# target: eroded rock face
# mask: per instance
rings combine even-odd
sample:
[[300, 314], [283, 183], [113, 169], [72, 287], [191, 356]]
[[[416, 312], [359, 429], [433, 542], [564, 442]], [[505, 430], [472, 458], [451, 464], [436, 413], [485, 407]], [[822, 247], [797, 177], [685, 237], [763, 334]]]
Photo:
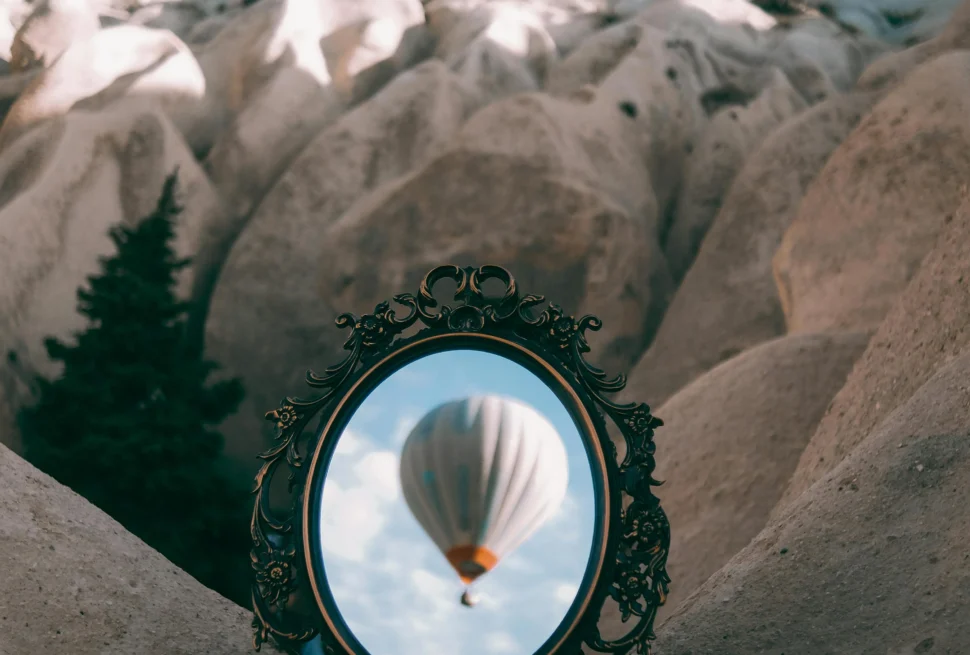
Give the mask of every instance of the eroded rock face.
[[801, 20], [779, 35], [775, 44], [752, 42], [750, 47], [762, 49], [760, 57], [751, 51], [738, 67], [742, 70], [733, 76], [721, 75], [719, 81], [722, 86], [707, 89], [702, 102], [713, 108], [711, 120], [693, 147], [684, 174], [670, 231], [666, 236], [665, 248], [675, 280], [682, 279], [690, 265], [733, 180], [749, 155], [760, 142], [787, 120], [809, 106], [850, 89], [865, 64], [884, 51], [877, 44], [850, 38], [827, 20]]
[[0, 77], [0, 124], [13, 104], [14, 104], [19, 96], [34, 80], [40, 72], [40, 68], [24, 72], [6, 75]]
[[686, 165], [685, 176], [676, 204], [675, 216], [664, 246], [674, 279], [681, 280], [689, 268], [710, 225], [713, 221], [731, 184], [747, 157], [764, 138], [787, 119], [806, 108], [808, 104], [780, 70], [775, 70], [770, 83], [750, 104], [726, 108], [715, 114], [700, 136]]
[[874, 62], [859, 79], [857, 87], [861, 90], [876, 90], [889, 91], [917, 67], [950, 50], [966, 49], [970, 48], [970, 2], [964, 0], [953, 12], [942, 31], [932, 39], [918, 45], [892, 53]]
[[552, 95], [568, 95], [588, 84], [595, 85], [599, 83], [639, 44], [643, 34], [643, 28], [635, 22], [631, 21], [609, 27], [585, 39], [565, 58], [555, 63], [550, 70], [545, 83], [545, 90]]
[[881, 42], [858, 35], [851, 35], [829, 20], [823, 19], [801, 19], [781, 35], [778, 43], [770, 52], [770, 59], [784, 71], [793, 85], [800, 91], [807, 102], [814, 103], [829, 97], [835, 93], [844, 93], [851, 89], [860, 75], [871, 62], [887, 54], [888, 48]]
[[970, 52], [961, 51], [947, 54], [913, 72], [904, 83], [878, 104], [832, 156], [807, 193], [795, 221], [786, 233], [773, 263], [789, 331], [814, 332], [832, 329], [875, 330], [933, 245], [945, 223], [960, 203], [960, 190], [970, 174], [970, 62]]
[[966, 199], [921, 265], [918, 273], [894, 305], [829, 409], [804, 453], [787, 491], [776, 512], [780, 512], [813, 483], [839, 464], [876, 426], [907, 400], [947, 361], [964, 353], [970, 342], [970, 326], [967, 321], [970, 298], [966, 281], [970, 276], [970, 206]]
[[667, 75], [687, 92], [698, 96], [728, 84], [747, 84], [750, 97], [755, 97], [766, 80], [750, 74], [765, 65], [768, 41], [760, 35], [737, 25], [718, 23], [707, 14], [689, 5], [676, 2], [659, 2], [628, 19], [606, 28], [585, 39], [564, 59], [553, 66], [546, 84], [547, 91], [556, 95], [566, 95], [588, 84], [598, 85], [639, 43], [646, 50], [648, 42], [655, 72]]
[[325, 56], [333, 87], [347, 99], [353, 94], [355, 77], [365, 70], [389, 58], [395, 57], [398, 49], [410, 29], [421, 26], [426, 17], [419, 0], [372, 0], [368, 2], [349, 0], [330, 0], [332, 6], [331, 17], [332, 29], [319, 43]]
[[840, 24], [853, 31], [860, 32], [898, 46], [918, 44], [938, 34], [962, 0], [936, 0], [929, 2], [922, 0], [808, 0], [804, 5], [822, 9]]
[[[634, 355], [652, 311], [664, 304], [669, 282], [655, 237], [656, 209], [648, 188], [641, 183], [646, 177], [636, 129], [619, 111], [614, 119], [592, 103], [613, 103], [607, 94], [587, 105], [556, 101], [537, 95], [526, 95], [496, 103], [477, 113], [463, 128], [453, 147], [425, 168], [358, 204], [328, 230], [323, 265], [324, 285], [334, 302], [353, 307], [370, 307], [382, 290], [416, 282], [437, 261], [505, 263], [521, 273], [523, 284], [559, 298], [571, 308], [602, 313], [611, 333], [597, 349], [612, 367]], [[386, 265], [373, 268], [350, 254], [361, 248]], [[640, 188], [626, 182], [641, 179]]]
[[[198, 48], [197, 57], [206, 77], [211, 120], [225, 127], [282, 69], [293, 68], [323, 88], [331, 87], [346, 95], [350, 90], [337, 82], [347, 81], [348, 71], [393, 53], [397, 45], [393, 34], [382, 36], [384, 50], [375, 50], [378, 42], [367, 43], [357, 28], [372, 21], [383, 21], [384, 32], [397, 30], [397, 40], [408, 26], [421, 20], [421, 8], [418, 0], [396, 0], [365, 2], [353, 0], [328, 0], [321, 2], [306, 0], [263, 0], [252, 5], [219, 30], [213, 37]], [[293, 126], [307, 120], [305, 115], [298, 114], [285, 117]], [[355, 59], [355, 53], [366, 42], [369, 46], [368, 56]], [[299, 105], [283, 104], [281, 111], [296, 109]]]
[[62, 52], [75, 42], [82, 41], [94, 35], [101, 27], [97, 12], [88, 0], [43, 0], [17, 30], [10, 48], [10, 68], [12, 72], [19, 72], [35, 67], [43, 67], [50, 66]]
[[970, 581], [964, 540], [970, 520], [970, 487], [964, 483], [970, 473], [970, 391], [967, 384], [970, 360], [964, 356], [944, 367], [879, 425], [844, 462], [818, 481], [730, 562], [697, 590], [694, 596], [658, 628], [657, 651], [674, 655], [697, 653], [792, 653], [845, 652], [862, 653], [959, 652], [970, 640]]
[[[671, 594], [658, 622], [760, 532], [787, 484], [803, 449], [832, 397], [841, 387], [850, 368], [867, 343], [867, 335], [835, 334], [831, 335], [793, 335], [764, 343], [713, 369], [676, 394], [655, 412], [666, 424], [657, 434], [658, 459], [657, 478], [666, 482], [656, 492], [673, 527], [668, 571], [672, 579]], [[637, 387], [628, 387], [624, 395], [639, 399]]]
[[833, 151], [852, 130], [875, 100], [871, 93], [835, 97], [808, 110], [784, 124], [752, 153], [733, 183], [703, 243], [698, 256], [682, 282], [648, 351], [630, 372], [630, 386], [639, 390], [643, 400], [657, 407], [692, 380], [722, 362], [755, 345], [785, 333], [784, 319], [770, 265], [782, 236], [796, 214], [804, 193]]
[[185, 42], [191, 46], [199, 47], [210, 41], [227, 25], [237, 16], [242, 12], [243, 8], [237, 8], [209, 17], [193, 24], [184, 37]]
[[536, 11], [525, 2], [502, 1], [485, 3], [470, 7], [460, 0], [433, 0], [424, 5], [429, 27], [438, 39], [436, 55], [450, 66], [466, 83], [476, 86], [486, 97], [494, 99], [513, 94], [538, 90], [544, 82], [548, 72], [558, 57], [557, 47]]
[[180, 278], [180, 293], [205, 307], [225, 246], [225, 218], [220, 200], [176, 130], [161, 112], [121, 106], [115, 111], [92, 114], [77, 112], [45, 124], [20, 138], [0, 156], [0, 319], [0, 339], [6, 356], [0, 396], [14, 410], [29, 391], [25, 383], [35, 371], [47, 375], [56, 371], [43, 346], [44, 337], [54, 336], [65, 339], [84, 326], [84, 318], [76, 313], [76, 292], [89, 275], [100, 271], [98, 259], [115, 251], [107, 233], [114, 224], [133, 222], [148, 215], [156, 205], [165, 178], [178, 166], [180, 178], [180, 200], [186, 209], [180, 217], [174, 246], [180, 256], [192, 256], [195, 262]]
[[633, 19], [638, 23], [662, 30], [665, 34], [664, 44], [689, 62], [704, 92], [716, 91], [726, 86], [738, 88], [747, 98], [754, 98], [766, 82], [764, 67], [771, 64], [766, 53], [771, 44], [765, 34], [742, 23], [722, 22], [694, 2], [665, 1], [652, 4]]
[[775, 19], [747, 0], [667, 0], [663, 2], [657, 2], [653, 0], [609, 0], [608, 4], [610, 11], [620, 17], [630, 17], [659, 4], [681, 5], [701, 12], [714, 21], [724, 24], [733, 25], [743, 25], [758, 30], [765, 30], [773, 27], [776, 23]]
[[[225, 28], [201, 51], [200, 58], [210, 77], [220, 70], [228, 70], [232, 81], [226, 91], [227, 127], [214, 141], [205, 166], [234, 216], [242, 223], [299, 152], [314, 136], [344, 112], [354, 92], [354, 77], [363, 67], [393, 54], [405, 30], [420, 14], [420, 7], [406, 0], [350, 8], [336, 0], [320, 3], [288, 0], [257, 15], [255, 7]], [[238, 63], [228, 60], [239, 47], [245, 48], [245, 57]], [[250, 43], [251, 34], [263, 39]], [[271, 22], [269, 28], [257, 19]]]
[[[310, 143], [270, 191], [238, 239], [224, 267], [211, 305], [206, 338], [207, 352], [244, 379], [248, 395], [238, 416], [229, 420], [234, 438], [226, 446], [250, 470], [254, 455], [264, 447], [260, 415], [277, 404], [280, 394], [301, 388], [306, 365], [327, 366], [323, 362], [340, 354], [321, 345], [340, 337], [334, 325], [335, 312], [351, 309], [328, 302], [329, 295], [318, 283], [330, 226], [361, 197], [398, 178], [442, 149], [480, 102], [480, 96], [438, 61], [430, 61], [400, 76], [370, 101], [339, 119]], [[354, 311], [372, 310], [364, 305]]]
[[[418, 173], [359, 204], [327, 231], [325, 251], [321, 256], [323, 285], [335, 307], [369, 309], [386, 295], [385, 289], [416, 288], [423, 274], [443, 260], [469, 265], [491, 262], [511, 268], [524, 288], [536, 289], [561, 303], [570, 312], [595, 313], [609, 326], [592, 338], [599, 363], [615, 371], [641, 347], [646, 325], [653, 321], [670, 288], [660, 252], [645, 222], [564, 172], [554, 171], [534, 160], [466, 150], [458, 147], [444, 155]], [[362, 247], [386, 264], [380, 268], [369, 266], [351, 254]], [[487, 202], [480, 194], [485, 189], [503, 189], [500, 195], [490, 193]], [[462, 213], [468, 222], [453, 220]]]
[[204, 133], [212, 127], [204, 122], [206, 81], [192, 53], [171, 32], [136, 26], [122, 25], [102, 30], [91, 38], [72, 44], [52, 66], [38, 75], [13, 104], [0, 129], [0, 147], [6, 147], [34, 125], [62, 116], [72, 109], [100, 110], [121, 98], [141, 99], [147, 107], [162, 108], [183, 132], [192, 144], [209, 137]]
[[280, 70], [252, 97], [214, 144], [205, 161], [206, 170], [241, 227], [267, 191], [304, 147], [327, 125], [339, 117], [346, 107], [335, 89], [322, 85], [299, 68], [289, 67]]
[[6, 74], [10, 72], [9, 67], [9, 63], [11, 59], [11, 49], [17, 30], [14, 24], [14, 18], [12, 14], [11, 8], [5, 7], [0, 10], [0, 68]]
[[2, 648], [5, 653], [70, 653], [74, 655], [117, 655], [146, 652], [178, 653], [182, 655], [240, 655], [251, 652], [251, 614], [194, 580], [93, 505], [0, 445], [0, 551], [3, 555], [4, 574], [0, 580], [0, 610], [3, 626]]
[[192, 30], [194, 26], [208, 17], [206, 13], [200, 6], [193, 2], [176, 1], [154, 2], [144, 5], [132, 14], [128, 21], [129, 24], [168, 30], [172, 32], [181, 39], [185, 39]]

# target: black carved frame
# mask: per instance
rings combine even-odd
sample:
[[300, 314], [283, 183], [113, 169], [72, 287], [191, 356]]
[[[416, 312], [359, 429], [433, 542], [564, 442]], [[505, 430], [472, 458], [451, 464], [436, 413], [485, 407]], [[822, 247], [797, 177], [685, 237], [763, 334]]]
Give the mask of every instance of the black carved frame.
[[[259, 456], [264, 461], [256, 477], [254, 510], [251, 525], [253, 570], [254, 646], [257, 650], [268, 641], [288, 653], [320, 634], [326, 655], [357, 655], [363, 652], [336, 611], [314, 544], [305, 527], [315, 519], [314, 503], [305, 504], [305, 499], [318, 497], [329, 459], [340, 431], [360, 398], [406, 361], [461, 346], [490, 351], [518, 361], [547, 381], [560, 396], [578, 401], [579, 412], [588, 418], [585, 438], [589, 455], [599, 452], [604, 474], [593, 485], [604, 502], [597, 502], [597, 519], [604, 534], [598, 535], [579, 597], [557, 631], [538, 652], [544, 655], [579, 655], [582, 643], [593, 651], [623, 655], [634, 649], [649, 655], [656, 612], [665, 601], [670, 581], [665, 569], [670, 540], [669, 523], [652, 488], [661, 484], [652, 477], [655, 466], [654, 430], [662, 424], [646, 404], [617, 404], [607, 397], [625, 388], [625, 376], [609, 377], [583, 359], [590, 350], [585, 333], [601, 329], [601, 320], [589, 315], [574, 319], [552, 303], [540, 310], [544, 297], [520, 294], [512, 274], [499, 266], [464, 268], [448, 265], [432, 269], [422, 282], [418, 294], [399, 294], [392, 299], [408, 313], [399, 317], [386, 300], [361, 318], [349, 313], [337, 317], [336, 326], [352, 330], [344, 345], [348, 357], [320, 375], [308, 371], [307, 385], [324, 393], [312, 398], [289, 397], [265, 417], [277, 424], [274, 446]], [[607, 597], [617, 603], [623, 623], [636, 616], [632, 626], [618, 639], [605, 639], [596, 625]], [[293, 502], [282, 516], [270, 506], [270, 483], [284, 463], [288, 469], [288, 488]], [[432, 292], [435, 284], [447, 278], [456, 282], [455, 305], [440, 304]], [[602, 419], [609, 419], [621, 432], [627, 449], [621, 462]], [[491, 278], [506, 285], [503, 296], [487, 296], [482, 287]], [[320, 421], [320, 430], [305, 430], [314, 417]], [[412, 326], [423, 328], [409, 338], [401, 335]], [[628, 505], [621, 500], [621, 492], [629, 497]]]

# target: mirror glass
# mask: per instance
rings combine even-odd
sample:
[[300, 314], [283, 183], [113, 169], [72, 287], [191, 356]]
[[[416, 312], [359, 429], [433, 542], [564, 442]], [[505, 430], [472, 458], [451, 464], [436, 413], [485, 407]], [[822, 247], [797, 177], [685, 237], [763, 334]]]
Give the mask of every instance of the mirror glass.
[[591, 469], [581, 434], [564, 405], [544, 382], [521, 365], [494, 354], [469, 349], [430, 354], [394, 372], [364, 399], [341, 434], [325, 480], [319, 528], [324, 569], [339, 611], [358, 640], [371, 655], [421, 655], [452, 652], [467, 655], [532, 655], [558, 627], [576, 597], [587, 567], [595, 529], [595, 504]]

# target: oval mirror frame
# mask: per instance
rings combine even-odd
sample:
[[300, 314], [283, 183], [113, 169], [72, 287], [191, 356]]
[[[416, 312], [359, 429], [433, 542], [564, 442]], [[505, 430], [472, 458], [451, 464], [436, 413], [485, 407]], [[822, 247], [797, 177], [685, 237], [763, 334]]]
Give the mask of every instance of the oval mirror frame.
[[[405, 366], [428, 355], [460, 349], [484, 351], [518, 363], [543, 381], [566, 406], [583, 440], [593, 480], [595, 528], [589, 558], [580, 588], [564, 618], [535, 655], [580, 655], [582, 646], [601, 653], [649, 653], [656, 613], [665, 602], [670, 580], [666, 570], [671, 528], [652, 488], [662, 484], [653, 478], [655, 455], [654, 430], [663, 424], [644, 403], [617, 404], [609, 397], [625, 388], [625, 376], [610, 377], [584, 360], [590, 350], [585, 333], [601, 329], [601, 320], [589, 315], [576, 319], [542, 296], [521, 294], [511, 273], [498, 265], [469, 269], [447, 264], [429, 271], [416, 294], [404, 293], [392, 297], [400, 309], [392, 309], [390, 300], [379, 303], [372, 314], [337, 316], [336, 326], [351, 331], [343, 347], [350, 352], [343, 361], [319, 374], [308, 370], [305, 383], [319, 394], [312, 397], [288, 397], [265, 416], [276, 428], [274, 445], [259, 456], [263, 463], [255, 478], [251, 557], [255, 577], [252, 588], [254, 649], [268, 642], [284, 652], [298, 654], [305, 643], [320, 636], [324, 655], [363, 655], [367, 653], [343, 620], [328, 585], [318, 531], [309, 528], [319, 522], [324, 481], [340, 435], [359, 406], [380, 383]], [[597, 624], [607, 599], [614, 601], [625, 628], [620, 637], [603, 638]], [[290, 511], [280, 512], [270, 505], [270, 483], [285, 470], [288, 475]], [[448, 278], [457, 285], [452, 304], [441, 303], [434, 297], [434, 285]], [[607, 430], [607, 420], [615, 425], [626, 446], [622, 461]], [[501, 296], [485, 295], [483, 283], [496, 279], [506, 287]], [[402, 334], [414, 326], [420, 329], [412, 336]], [[306, 429], [315, 420], [317, 429]]]

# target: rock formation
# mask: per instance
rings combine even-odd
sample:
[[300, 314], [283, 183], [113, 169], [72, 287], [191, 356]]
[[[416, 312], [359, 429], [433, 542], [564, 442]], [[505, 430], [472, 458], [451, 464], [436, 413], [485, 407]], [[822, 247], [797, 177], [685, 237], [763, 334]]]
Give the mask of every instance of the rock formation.
[[939, 367], [962, 352], [970, 340], [965, 318], [970, 302], [966, 281], [970, 276], [965, 253], [970, 232], [970, 204], [967, 200], [949, 220], [935, 247], [924, 260], [917, 274], [897, 300], [824, 417], [803, 454], [779, 510], [790, 500], [798, 496], [851, 452], [891, 413], [902, 403], [908, 400]]
[[[656, 477], [666, 482], [657, 492], [674, 525], [668, 571], [675, 581], [665, 615], [760, 532], [787, 484], [803, 450], [824, 411], [868, 341], [867, 334], [837, 334], [791, 335], [761, 344], [728, 361], [686, 386], [657, 410], [669, 428], [658, 433], [658, 447], [665, 457], [659, 460]], [[631, 398], [643, 396], [633, 386], [626, 392]]]
[[[966, 495], [970, 295], [966, 291], [970, 205], [970, 2], [914, 0], [763, 1], [759, 0], [196, 0], [138, 3], [46, 0], [35, 6], [13, 2], [0, 13], [0, 440], [18, 451], [17, 410], [31, 400], [33, 375], [56, 373], [41, 344], [81, 328], [74, 293], [109, 249], [108, 227], [142, 218], [152, 206], [165, 176], [178, 167], [183, 198], [176, 249], [194, 260], [179, 280], [181, 296], [193, 302], [192, 337], [248, 390], [240, 411], [222, 426], [235, 468], [248, 479], [269, 439], [260, 416], [287, 394], [300, 394], [304, 370], [329, 366], [342, 352], [336, 314], [371, 312], [377, 302], [414, 287], [429, 268], [442, 263], [507, 265], [527, 290], [545, 294], [572, 313], [597, 313], [606, 326], [592, 337], [592, 361], [611, 372], [630, 371], [625, 399], [649, 402], [667, 425], [657, 435], [661, 495], [674, 527], [670, 601], [656, 627], [660, 653], [957, 653], [970, 642]], [[13, 572], [0, 581], [0, 652], [4, 653], [245, 653], [250, 637], [247, 614], [191, 580], [99, 512], [0, 445], [0, 558]]]
[[870, 113], [832, 155], [804, 199], [775, 256], [774, 268], [789, 331], [812, 332], [834, 329], [875, 330], [899, 292], [903, 289], [957, 207], [970, 169], [970, 127], [964, 118], [970, 114], [970, 53], [956, 50], [917, 68]]
[[249, 623], [252, 616], [188, 576], [101, 511], [0, 445], [0, 551], [3, 555], [4, 574], [0, 579], [0, 652], [11, 655], [40, 652], [85, 655], [113, 655], [160, 652], [177, 654], [238, 655], [251, 652]]
[[726, 565], [702, 585], [658, 630], [657, 651], [674, 655], [693, 653], [761, 653], [874, 652], [905, 653], [960, 652], [970, 640], [970, 578], [963, 538], [969, 520], [970, 491], [963, 481], [970, 472], [970, 390], [967, 385], [970, 359], [966, 354], [939, 369], [909, 400], [890, 413], [844, 461], [819, 480]]
[[873, 93], [854, 93], [832, 97], [786, 122], [747, 157], [746, 162], [731, 186], [703, 242], [696, 259], [683, 280], [649, 349], [630, 373], [630, 386], [655, 404], [662, 403], [697, 376], [750, 347], [785, 333], [784, 319], [772, 273], [772, 259], [786, 229], [793, 220], [805, 192], [836, 147], [852, 131], [874, 100]]

